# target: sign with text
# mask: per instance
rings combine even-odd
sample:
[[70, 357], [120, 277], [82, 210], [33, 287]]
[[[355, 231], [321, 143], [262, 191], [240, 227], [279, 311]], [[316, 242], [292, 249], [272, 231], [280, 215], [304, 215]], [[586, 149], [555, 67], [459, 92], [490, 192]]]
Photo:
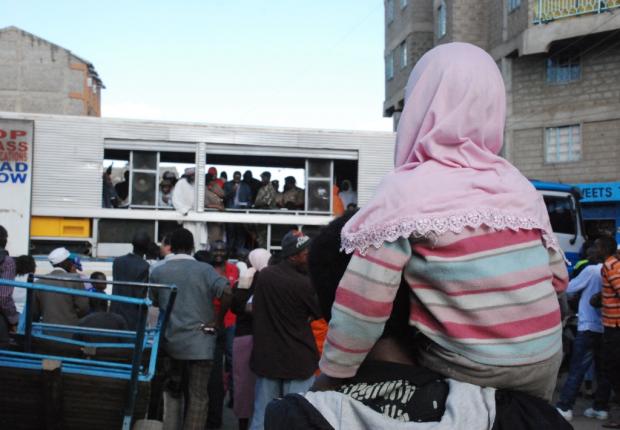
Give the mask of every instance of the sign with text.
[[620, 182], [611, 182], [609, 183], [601, 183], [579, 184], [577, 185], [581, 191], [582, 197], [580, 202], [584, 203], [605, 202], [620, 201]]
[[29, 247], [29, 235], [31, 208], [32, 173], [33, 159], [33, 141], [34, 125], [33, 121], [0, 119], [0, 224], [7, 229], [9, 235], [7, 249], [12, 256], [27, 254]]

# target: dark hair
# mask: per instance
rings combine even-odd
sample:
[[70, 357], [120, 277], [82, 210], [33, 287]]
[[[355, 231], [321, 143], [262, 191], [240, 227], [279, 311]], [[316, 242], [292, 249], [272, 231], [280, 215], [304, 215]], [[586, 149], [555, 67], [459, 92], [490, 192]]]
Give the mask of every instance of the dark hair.
[[90, 278], [92, 280], [107, 280], [107, 278], [105, 274], [102, 272], [99, 271], [91, 273]]
[[236, 254], [236, 258], [241, 261], [246, 261], [248, 258], [250, 251], [250, 250], [244, 247], [240, 247], [239, 249], [238, 247]]
[[181, 228], [174, 231], [171, 236], [171, 249], [173, 253], [178, 254], [176, 253], [190, 254], [194, 247], [194, 238], [191, 232], [185, 228]]
[[614, 237], [608, 236], [603, 236], [597, 239], [600, 244], [600, 248], [603, 252], [603, 257], [606, 258], [613, 255], [617, 252], [617, 242]]
[[316, 290], [323, 317], [327, 320], [331, 319], [331, 308], [335, 299], [335, 295], [336, 289], [351, 259], [351, 255], [340, 251], [340, 232], [350, 217], [349, 213], [343, 216], [335, 219], [326, 226], [321, 229], [318, 234], [311, 243], [308, 258], [308, 265], [310, 278]]
[[156, 243], [153, 242], [149, 243], [148, 248], [146, 254], [146, 258], [150, 260], [156, 260], [160, 258], [160, 249], [159, 247]]
[[133, 236], [132, 243], [135, 253], [140, 255], [144, 255], [148, 252], [149, 246], [151, 242], [150, 236], [144, 231], [140, 231]]
[[0, 224], [0, 247], [6, 247], [7, 242], [8, 238], [8, 233], [6, 229], [2, 226]]
[[164, 236], [162, 239], [162, 245], [169, 246], [171, 245], [171, 234], [169, 233], [165, 235]]
[[595, 241], [590, 239], [586, 240], [585, 240], [580, 249], [579, 254], [579, 258], [583, 259], [588, 257], [588, 250], [593, 246]]
[[280, 253], [281, 252], [276, 252], [270, 257], [268, 262], [268, 266], [271, 266], [279, 264], [282, 260]]
[[[308, 261], [310, 278], [316, 290], [323, 316], [328, 322], [331, 318], [331, 309], [335, 299], [336, 290], [342, 278], [351, 259], [351, 255], [340, 251], [340, 233], [347, 221], [353, 216], [355, 212], [348, 212], [336, 219], [320, 230], [319, 234], [314, 238], [310, 246]], [[409, 287], [405, 280], [401, 278], [401, 283], [397, 292], [390, 317], [386, 323], [381, 338], [392, 337], [413, 339], [413, 330], [409, 325], [409, 311], [410, 307], [409, 292]]]
[[211, 256], [209, 251], [205, 250], [200, 250], [195, 253], [193, 257], [198, 261], [211, 264]]
[[15, 258], [16, 275], [23, 275], [33, 273], [36, 271], [36, 265], [35, 261], [33, 257], [29, 255], [22, 255]]
[[74, 267], [77, 268], [77, 266], [74, 261], [70, 258], [68, 258], [57, 264], [53, 264], [52, 266], [54, 267], [58, 267], [62, 268], [68, 272], [71, 272]]

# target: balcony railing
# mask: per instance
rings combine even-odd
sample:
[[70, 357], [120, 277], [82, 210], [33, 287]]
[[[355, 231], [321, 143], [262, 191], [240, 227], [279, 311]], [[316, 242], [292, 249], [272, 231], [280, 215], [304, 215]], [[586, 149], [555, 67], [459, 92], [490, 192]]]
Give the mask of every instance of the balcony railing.
[[620, 7], [620, 0], [535, 0], [535, 16], [534, 21], [536, 24], [543, 23], [555, 20], [579, 15], [600, 13], [615, 8]]

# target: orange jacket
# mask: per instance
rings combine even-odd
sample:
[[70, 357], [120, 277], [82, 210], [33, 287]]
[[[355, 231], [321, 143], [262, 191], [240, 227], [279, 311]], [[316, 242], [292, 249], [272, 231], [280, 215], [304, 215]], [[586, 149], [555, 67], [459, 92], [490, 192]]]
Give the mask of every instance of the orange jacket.
[[334, 185], [333, 186], [332, 192], [333, 210], [333, 214], [338, 217], [339, 216], [343, 215], [345, 211], [344, 205], [340, 197], [339, 196], [339, 190], [338, 186]]
[[[311, 321], [311, 327], [318, 351], [320, 357], [322, 354], [324, 345], [328, 329], [328, 324], [325, 320], [321, 318], [322, 319]], [[318, 368], [315, 374], [316, 376], [320, 375], [320, 371]]]

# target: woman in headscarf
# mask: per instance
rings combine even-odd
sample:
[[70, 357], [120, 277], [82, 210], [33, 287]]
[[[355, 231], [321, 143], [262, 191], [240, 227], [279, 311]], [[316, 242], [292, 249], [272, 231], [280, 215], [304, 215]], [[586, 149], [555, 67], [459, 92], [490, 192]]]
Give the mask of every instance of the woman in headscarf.
[[452, 43], [438, 46], [423, 56], [412, 71], [406, 90], [406, 101], [397, 132], [394, 170], [384, 178], [374, 198], [348, 222], [342, 232], [342, 247], [353, 256], [338, 288], [320, 367], [324, 375], [334, 378], [354, 377], [359, 365], [380, 336], [402, 277], [408, 282], [411, 290], [410, 323], [425, 336], [417, 352], [419, 363], [448, 377], [478, 385], [519, 390], [550, 400], [561, 359], [561, 321], [557, 294], [565, 289], [568, 277], [561, 252], [552, 231], [543, 199], [525, 177], [499, 154], [502, 146], [505, 118], [505, 89], [498, 67], [486, 52], [470, 44]]
[[233, 293], [232, 311], [237, 315], [237, 319], [233, 347], [233, 378], [235, 385], [234, 393], [233, 410], [239, 421], [239, 430], [246, 430], [253, 412], [254, 396], [256, 377], [250, 368], [250, 358], [253, 346], [252, 327], [252, 314], [246, 307], [249, 299], [254, 293], [254, 283], [260, 271], [268, 265], [271, 255], [267, 249], [258, 248], [250, 252], [248, 258], [250, 266], [245, 272], [241, 273], [237, 287]]

